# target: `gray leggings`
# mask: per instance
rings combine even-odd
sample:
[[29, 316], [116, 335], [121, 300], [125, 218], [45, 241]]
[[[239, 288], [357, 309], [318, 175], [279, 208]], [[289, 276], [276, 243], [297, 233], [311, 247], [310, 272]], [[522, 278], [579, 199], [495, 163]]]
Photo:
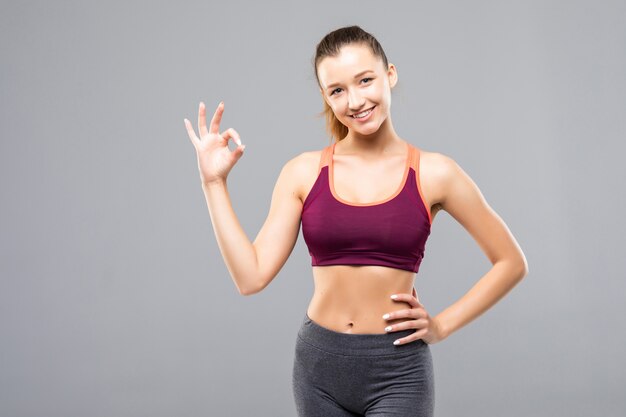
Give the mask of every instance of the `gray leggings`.
[[430, 346], [421, 339], [401, 345], [393, 345], [393, 341], [414, 333], [415, 329], [376, 334], [356, 334], [342, 333], [323, 327], [310, 319], [306, 312], [295, 345], [295, 354], [292, 373], [292, 386], [298, 417], [330, 417], [379, 416], [432, 417], [434, 410], [434, 375]]

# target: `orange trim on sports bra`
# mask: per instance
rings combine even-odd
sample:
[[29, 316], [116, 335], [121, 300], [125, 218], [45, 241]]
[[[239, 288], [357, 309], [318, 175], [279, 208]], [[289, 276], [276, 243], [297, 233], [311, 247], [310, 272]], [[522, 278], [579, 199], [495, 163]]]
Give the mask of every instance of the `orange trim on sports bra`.
[[331, 148], [335, 145], [329, 145], [324, 148], [323, 149], [321, 155], [319, 164], [318, 175], [323, 167], [328, 165], [329, 163], [329, 157], [331, 150]]
[[393, 194], [384, 199], [378, 201], [366, 203], [350, 202], [344, 199], [337, 194], [334, 187], [334, 165], [333, 161], [334, 149], [337, 142], [333, 143], [328, 152], [329, 172], [329, 187], [334, 198], [344, 204], [354, 206], [373, 206], [382, 204], [396, 197], [402, 190], [405, 186], [411, 164], [413, 150], [410, 143], [406, 142], [407, 149], [407, 153], [404, 170], [400, 184], [396, 189]]
[[429, 222], [432, 226], [432, 219], [430, 210], [423, 195], [420, 178], [420, 161], [421, 151], [418, 147], [407, 142], [408, 152], [403, 175], [400, 185], [392, 195], [380, 201], [368, 203], [360, 203], [348, 202], [337, 195], [334, 188], [333, 173], [333, 161], [332, 157], [334, 153], [334, 148], [337, 142], [323, 148], [321, 152], [318, 168], [318, 177], [323, 167], [328, 166], [328, 184], [334, 198], [341, 203], [352, 206], [372, 206], [384, 203], [396, 197], [402, 190], [406, 182], [410, 167], [415, 171], [416, 188], [428, 215]]
[[412, 163], [413, 168], [415, 172], [417, 189], [424, 206], [428, 215], [429, 222], [432, 226], [432, 221], [430, 209], [423, 196], [420, 179], [420, 170], [419, 172], [420, 164], [420, 158], [421, 152], [419, 148], [415, 146], [413, 146], [415, 150], [414, 153], [414, 159]]

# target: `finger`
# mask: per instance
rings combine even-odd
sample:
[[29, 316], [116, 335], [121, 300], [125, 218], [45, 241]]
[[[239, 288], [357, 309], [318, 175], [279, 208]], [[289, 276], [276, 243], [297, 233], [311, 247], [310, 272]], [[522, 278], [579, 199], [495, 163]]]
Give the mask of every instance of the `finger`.
[[237, 145], [241, 146], [242, 145], [240, 137], [238, 133], [235, 129], [231, 128], [229, 128], [220, 135], [228, 142], [228, 138], [233, 138]]
[[403, 293], [399, 293], [391, 295], [391, 298], [395, 301], [400, 301], [408, 303], [413, 307], [422, 307], [422, 305], [411, 295]]
[[410, 335], [399, 339], [398, 339], [392, 343], [395, 345], [401, 345], [413, 342], [417, 340], [422, 338], [426, 333], [423, 328], [422, 330], [417, 331]]
[[409, 320], [398, 323], [392, 325], [388, 325], [384, 330], [387, 332], [395, 332], [410, 329], [422, 329], [428, 325], [428, 321], [422, 318], [419, 318], [414, 320]]
[[399, 310], [392, 313], [391, 314], [389, 319], [390, 321], [394, 320], [403, 319], [417, 319], [425, 317], [422, 312], [426, 310], [418, 308], [410, 308], [412, 309]]
[[[224, 106], [223, 100], [218, 105], [211, 120], [209, 129], [208, 133], [215, 134], [219, 134], [219, 126], [221, 122]], [[205, 122], [206, 117], [203, 117], [202, 123], [206, 123]], [[202, 104], [203, 108], [204, 106], [203, 102]], [[206, 131], [206, 124], [205, 129]]]
[[205, 104], [202, 102], [199, 103], [198, 118], [198, 124], [199, 134], [201, 138], [202, 138], [208, 135], [208, 131], [206, 125], [206, 111]]
[[418, 309], [413, 308], [411, 309], [399, 310], [383, 315], [383, 319], [391, 321], [393, 320], [405, 318], [411, 318], [415, 319], [421, 317]]
[[242, 146], [239, 146], [231, 153], [235, 159], [236, 160], [238, 160], [243, 154], [245, 147], [245, 145], [240, 145]]
[[199, 139], [196, 135], [194, 130], [189, 120], [185, 118], [184, 121], [187, 131], [189, 137], [194, 147], [199, 143]]

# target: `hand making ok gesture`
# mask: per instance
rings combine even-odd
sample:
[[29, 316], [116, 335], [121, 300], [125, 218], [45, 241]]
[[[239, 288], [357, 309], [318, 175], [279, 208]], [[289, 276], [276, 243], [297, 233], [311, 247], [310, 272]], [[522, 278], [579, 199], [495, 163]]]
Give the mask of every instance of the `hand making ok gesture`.
[[[239, 159], [243, 153], [245, 146], [241, 144], [239, 134], [232, 128], [227, 129], [223, 133], [219, 134], [219, 126], [222, 117], [224, 106], [223, 102], [220, 102], [211, 120], [210, 126], [208, 130], [206, 124], [206, 111], [204, 103], [200, 101], [198, 119], [198, 126], [200, 138], [197, 137], [190, 121], [185, 118], [184, 120], [190, 140], [196, 149], [201, 180], [203, 185], [220, 182], [225, 182], [228, 174], [234, 165]], [[238, 146], [233, 152], [228, 147], [228, 141], [231, 137]]]

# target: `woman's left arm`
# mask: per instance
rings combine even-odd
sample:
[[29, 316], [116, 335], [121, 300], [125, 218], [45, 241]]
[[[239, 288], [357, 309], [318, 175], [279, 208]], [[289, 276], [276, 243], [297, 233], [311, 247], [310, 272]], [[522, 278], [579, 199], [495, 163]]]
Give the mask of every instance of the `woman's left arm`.
[[522, 250], [504, 222], [486, 201], [478, 187], [465, 171], [450, 157], [440, 154], [442, 169], [441, 174], [442, 197], [440, 206], [462, 225], [475, 240], [492, 264], [492, 268], [461, 298], [434, 317], [444, 339], [478, 317], [508, 293], [528, 272], [528, 265]]

